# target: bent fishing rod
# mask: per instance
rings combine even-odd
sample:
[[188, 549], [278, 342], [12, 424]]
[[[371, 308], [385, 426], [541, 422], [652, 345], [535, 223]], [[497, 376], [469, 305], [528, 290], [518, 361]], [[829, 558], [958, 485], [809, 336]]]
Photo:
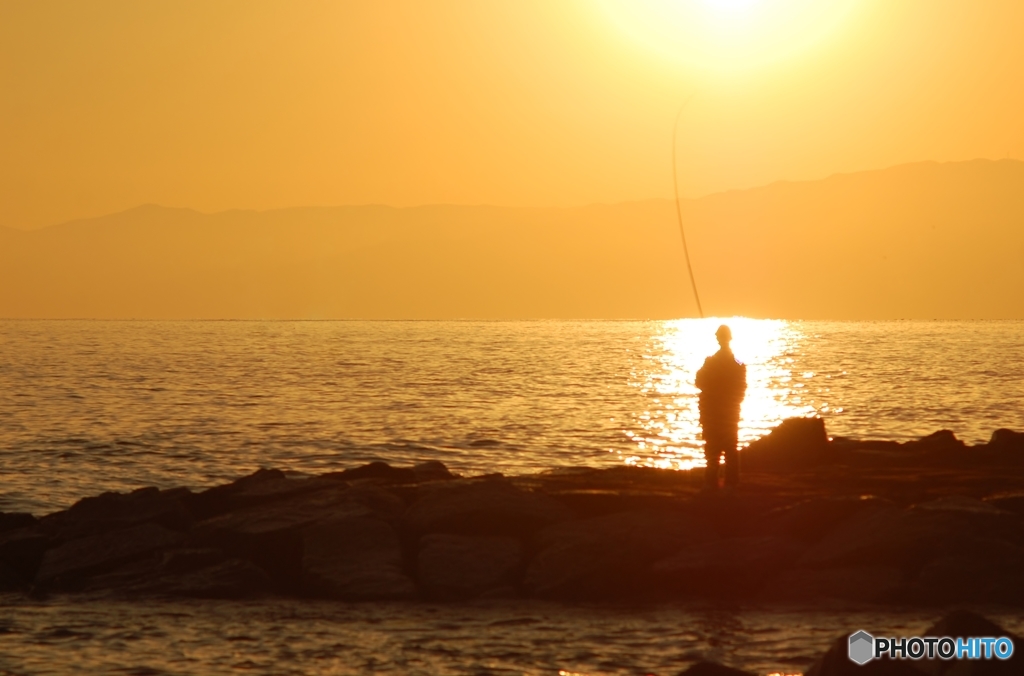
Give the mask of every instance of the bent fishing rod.
[[692, 99], [692, 94], [680, 108], [676, 116], [673, 129], [672, 146], [673, 178], [673, 183], [675, 195], [675, 202], [679, 228], [690, 281], [700, 318], [704, 318], [703, 312], [688, 251], [681, 210], [681, 203], [678, 185], [677, 148], [677, 136], [679, 121], [683, 112]]

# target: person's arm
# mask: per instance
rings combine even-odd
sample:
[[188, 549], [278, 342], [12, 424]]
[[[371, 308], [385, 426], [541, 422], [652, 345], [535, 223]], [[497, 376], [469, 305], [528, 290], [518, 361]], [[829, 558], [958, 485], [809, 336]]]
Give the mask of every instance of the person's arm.
[[697, 372], [695, 379], [695, 385], [699, 390], [704, 390], [707, 385], [706, 381], [708, 376], [709, 364], [710, 358], [706, 358], [704, 364]]

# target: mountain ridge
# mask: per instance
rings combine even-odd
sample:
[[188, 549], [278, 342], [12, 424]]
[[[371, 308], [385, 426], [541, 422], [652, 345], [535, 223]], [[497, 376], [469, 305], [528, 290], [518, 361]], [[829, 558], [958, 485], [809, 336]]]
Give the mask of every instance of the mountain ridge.
[[[472, 204], [434, 203], [406, 206], [397, 206], [378, 203], [345, 204], [341, 205], [303, 205], [265, 209], [234, 208], [210, 212], [205, 212], [189, 207], [170, 207], [154, 203], [145, 203], [103, 215], [79, 218], [34, 228], [22, 228], [0, 225], [0, 229], [7, 229], [20, 232], [36, 232], [51, 228], [96, 221], [150, 209], [185, 212], [208, 216], [215, 216], [223, 214], [266, 214], [304, 210], [363, 209], [379, 208], [400, 211], [440, 208], [490, 209], [530, 211], [535, 210], [563, 211], [623, 205], [670, 202], [674, 203], [674, 199], [654, 197], [643, 199], [614, 202], [599, 202], [577, 205], [545, 207], [541, 206], [502, 205], [485, 203]], [[997, 160], [978, 158], [970, 160], [942, 162], [930, 160], [902, 163], [884, 168], [834, 173], [816, 179], [782, 179], [757, 186], [730, 189], [692, 198], [682, 198], [682, 203], [690, 203], [743, 193], [753, 193], [786, 186], [800, 186], [810, 184], [818, 184], [862, 176], [884, 174], [913, 168], [1004, 164], [1016, 166], [1024, 173], [1024, 161], [1008, 158]]]
[[[294, 207], [264, 211], [230, 210], [207, 214], [189, 208], [143, 205], [102, 217], [75, 220], [36, 230], [0, 229], [0, 317], [293, 318], [665, 318], [696, 315], [683, 260], [673, 200], [651, 200], [569, 207], [512, 207], [473, 205]], [[838, 319], [934, 318], [1024, 318], [1024, 161], [974, 160], [955, 163], [920, 162], [874, 171], [837, 174], [813, 181], [786, 181], [682, 201], [683, 215], [695, 273], [705, 309], [716, 315]]]

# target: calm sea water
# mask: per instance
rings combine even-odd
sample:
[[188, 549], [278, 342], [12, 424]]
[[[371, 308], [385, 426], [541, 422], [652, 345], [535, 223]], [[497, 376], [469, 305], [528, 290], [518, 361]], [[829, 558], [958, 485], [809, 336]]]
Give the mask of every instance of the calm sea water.
[[[701, 464], [694, 375], [705, 357], [717, 348], [713, 335], [721, 319], [636, 322], [361, 322], [222, 322], [0, 321], [0, 511], [48, 512], [103, 490], [128, 490], [146, 485], [202, 487], [226, 481], [265, 465], [310, 474], [375, 460], [402, 463], [438, 458], [460, 473], [529, 472], [565, 465], [605, 466], [626, 463], [682, 468]], [[792, 322], [733, 318], [734, 352], [748, 364], [749, 391], [743, 408], [742, 441], [751, 441], [788, 416], [820, 414], [832, 435], [906, 440], [946, 427], [968, 442], [985, 442], [996, 427], [1024, 428], [1024, 322]]]
[[[135, 674], [139, 675], [288, 674], [490, 675], [583, 676], [656, 674], [671, 676], [702, 659], [718, 661], [764, 676], [802, 673], [837, 638], [862, 628], [878, 636], [920, 636], [942, 613], [851, 611], [684, 610], [670, 607], [643, 608], [575, 607], [525, 601], [480, 602], [454, 605], [354, 604], [302, 601], [244, 602], [111, 603], [13, 602], [0, 618], [0, 674]], [[988, 614], [1010, 632], [1024, 631], [1020, 615]]]
[[[438, 458], [460, 473], [532, 472], [560, 465], [604, 466], [627, 463], [683, 468], [700, 463], [694, 372], [716, 347], [713, 336], [720, 319], [668, 322], [168, 322], [0, 321], [0, 511], [48, 512], [103, 490], [129, 490], [143, 485], [204, 487], [266, 466], [313, 474], [378, 459], [399, 464]], [[838, 636], [862, 628], [895, 635], [915, 635], [937, 618], [929, 613], [785, 611], [750, 608], [727, 612], [672, 608], [594, 608], [507, 601], [457, 605], [349, 604], [279, 600], [254, 603], [174, 602], [139, 604], [57, 597], [42, 602], [0, 595], [0, 674], [116, 673], [121, 674], [598, 674], [677, 673], [699, 658], [722, 661], [761, 674], [798, 674]], [[747, 363], [750, 386], [743, 411], [742, 440], [755, 439], [787, 416], [820, 414], [834, 435], [908, 440], [947, 427], [969, 442], [985, 441], [998, 426], [1024, 429], [1024, 322], [820, 323], [731, 319], [737, 355]], [[992, 615], [1010, 630], [1024, 631], [1020, 617]]]

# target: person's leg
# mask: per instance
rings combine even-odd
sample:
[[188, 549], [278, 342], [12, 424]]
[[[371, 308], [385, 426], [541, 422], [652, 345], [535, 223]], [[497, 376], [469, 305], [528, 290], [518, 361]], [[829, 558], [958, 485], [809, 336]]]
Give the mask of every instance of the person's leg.
[[734, 487], [738, 485], [739, 481], [739, 469], [740, 457], [736, 447], [726, 449], [724, 454], [725, 460], [725, 487]]
[[715, 434], [709, 434], [705, 431], [704, 436], [705, 442], [704, 447], [704, 451], [706, 463], [705, 478], [705, 487], [717, 489], [719, 485], [718, 480], [720, 459], [722, 452], [721, 440]]
[[735, 487], [739, 484], [740, 466], [740, 456], [737, 449], [738, 445], [738, 430], [734, 430], [725, 443], [724, 455], [725, 459], [725, 487]]

